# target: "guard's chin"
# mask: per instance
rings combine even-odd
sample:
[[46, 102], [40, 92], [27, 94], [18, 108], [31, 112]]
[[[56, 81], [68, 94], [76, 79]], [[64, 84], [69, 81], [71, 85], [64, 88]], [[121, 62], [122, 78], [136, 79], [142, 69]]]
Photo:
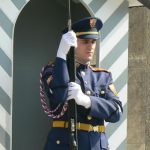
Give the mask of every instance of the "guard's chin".
[[87, 60], [87, 61], [91, 61], [92, 59], [92, 57], [88, 57]]

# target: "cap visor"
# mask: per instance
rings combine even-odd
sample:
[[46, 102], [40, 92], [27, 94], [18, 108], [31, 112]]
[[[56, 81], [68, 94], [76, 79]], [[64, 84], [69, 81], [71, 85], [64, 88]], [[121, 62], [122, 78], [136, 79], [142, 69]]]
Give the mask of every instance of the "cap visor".
[[88, 35], [83, 35], [77, 36], [78, 38], [85, 39], [96, 39], [96, 40], [100, 38], [100, 35], [96, 34], [98, 35], [94, 34], [86, 34]]

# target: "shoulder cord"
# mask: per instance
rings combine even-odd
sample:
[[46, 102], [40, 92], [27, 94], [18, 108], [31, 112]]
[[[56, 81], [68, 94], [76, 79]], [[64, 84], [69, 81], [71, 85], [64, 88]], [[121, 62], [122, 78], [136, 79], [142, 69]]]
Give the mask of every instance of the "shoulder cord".
[[58, 118], [62, 117], [67, 110], [68, 106], [68, 104], [69, 103], [65, 102], [60, 113], [56, 115], [53, 113], [56, 113], [59, 108], [60, 108], [61, 104], [60, 104], [53, 110], [51, 110], [49, 106], [45, 97], [44, 90], [44, 88], [42, 80], [42, 76], [44, 69], [44, 67], [43, 67], [40, 73], [40, 98], [42, 106], [42, 108], [43, 108], [45, 113], [50, 117], [54, 119], [54, 118]]

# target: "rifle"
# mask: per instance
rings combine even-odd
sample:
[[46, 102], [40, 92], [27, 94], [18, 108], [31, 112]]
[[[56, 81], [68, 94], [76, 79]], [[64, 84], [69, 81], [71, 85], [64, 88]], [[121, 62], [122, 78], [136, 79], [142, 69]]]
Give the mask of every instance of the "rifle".
[[[77, 131], [77, 112], [76, 103], [74, 99], [72, 99], [68, 101], [68, 127], [70, 138], [69, 136], [70, 144], [70, 150], [78, 150], [78, 146]], [[75, 82], [76, 71], [75, 62], [75, 48], [73, 47], [71, 47], [67, 56], [67, 61], [68, 69], [70, 80], [70, 82]], [[70, 0], [68, 0], [69, 6], [69, 13], [68, 26], [68, 30], [71, 30], [71, 19], [70, 4]]]

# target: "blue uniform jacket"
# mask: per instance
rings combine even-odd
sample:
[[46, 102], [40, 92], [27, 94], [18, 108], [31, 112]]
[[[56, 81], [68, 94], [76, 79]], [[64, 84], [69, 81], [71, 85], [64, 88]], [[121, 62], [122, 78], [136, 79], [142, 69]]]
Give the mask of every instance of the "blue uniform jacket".
[[[90, 97], [91, 101], [91, 108], [86, 109], [82, 106], [77, 105], [77, 117], [78, 115], [77, 121], [83, 123], [90, 124], [94, 126], [99, 125], [104, 125], [104, 121], [108, 122], [112, 122], [114, 123], [120, 120], [122, 113], [122, 105], [118, 97], [110, 86], [113, 85], [112, 77], [111, 73], [105, 70], [92, 68], [93, 67], [80, 64], [81, 65], [77, 65], [76, 74], [76, 83], [80, 84], [82, 91]], [[50, 101], [50, 105], [51, 109], [55, 109], [60, 103], [63, 106], [67, 96], [68, 86], [69, 80], [69, 76], [67, 68], [67, 64], [65, 60], [56, 57], [56, 60], [54, 64], [48, 65], [45, 67], [42, 78], [45, 86], [45, 90], [47, 94]], [[90, 132], [80, 130], [78, 133], [78, 138], [79, 150], [108, 150], [108, 141], [105, 133], [100, 133], [92, 131]], [[48, 136], [46, 144], [44, 150], [69, 150], [69, 139], [68, 130], [64, 128], [52, 128]], [[57, 119], [52, 120], [62, 120], [67, 121], [67, 111], [61, 118]], [[49, 81], [47, 80], [51, 77]]]

